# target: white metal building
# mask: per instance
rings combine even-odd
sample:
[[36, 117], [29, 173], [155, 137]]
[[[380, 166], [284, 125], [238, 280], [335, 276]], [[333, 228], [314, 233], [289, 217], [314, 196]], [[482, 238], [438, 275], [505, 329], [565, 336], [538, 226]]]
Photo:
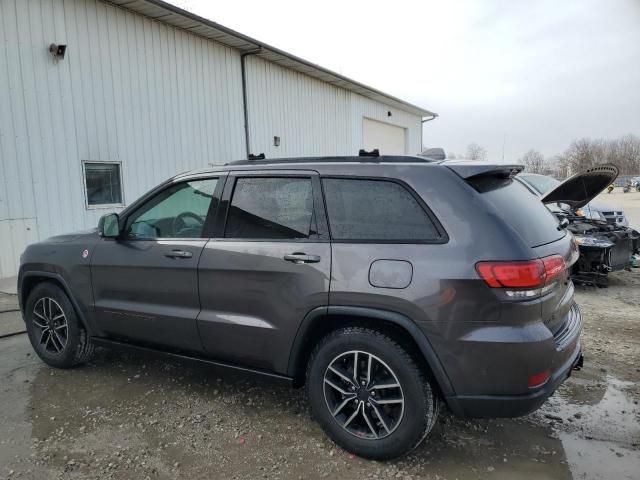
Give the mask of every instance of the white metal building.
[[102, 214], [122, 208], [157, 183], [182, 171], [243, 158], [249, 153], [265, 153], [268, 158], [308, 155], [357, 154], [358, 149], [378, 147], [385, 154], [419, 153], [422, 145], [422, 120], [436, 115], [159, 0], [0, 0], [0, 278], [16, 275], [19, 256], [26, 244], [63, 232], [94, 227]]

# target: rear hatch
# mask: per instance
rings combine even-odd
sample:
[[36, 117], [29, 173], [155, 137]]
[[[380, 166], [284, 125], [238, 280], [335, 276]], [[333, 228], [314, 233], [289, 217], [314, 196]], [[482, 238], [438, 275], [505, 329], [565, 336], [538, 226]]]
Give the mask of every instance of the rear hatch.
[[[536, 263], [541, 264], [543, 269], [540, 282], [532, 287], [501, 288], [507, 293], [503, 299], [512, 302], [526, 302], [530, 306], [532, 300], [538, 300], [541, 318], [554, 335], [560, 331], [573, 306], [573, 286], [569, 278], [570, 267], [577, 259], [577, 248], [571, 234], [561, 227], [558, 220], [537, 197], [533, 196], [525, 186], [513, 179], [523, 168], [517, 165], [463, 164], [451, 164], [444, 163], [460, 176], [480, 194], [483, 199], [491, 205], [507, 226], [517, 232], [523, 242], [531, 248], [531, 259], [534, 263], [534, 272]], [[518, 267], [518, 260], [512, 263]]]

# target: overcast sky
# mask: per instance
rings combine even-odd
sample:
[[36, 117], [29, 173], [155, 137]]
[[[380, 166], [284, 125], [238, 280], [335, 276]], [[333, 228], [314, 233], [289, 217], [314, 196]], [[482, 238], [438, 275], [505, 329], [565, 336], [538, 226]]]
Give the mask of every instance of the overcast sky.
[[425, 146], [443, 146], [448, 152], [463, 153], [468, 143], [475, 141], [488, 149], [490, 159], [501, 160], [504, 152], [505, 161], [515, 160], [531, 147], [548, 155], [559, 153], [574, 139], [582, 137], [612, 138], [629, 133], [640, 135], [640, 0], [539, 0], [526, 2], [509, 0], [465, 1], [424, 0], [415, 2], [391, 1], [273, 1], [212, 2], [205, 0], [171, 0], [174, 4], [371, 86], [438, 113], [439, 118], [424, 125]]

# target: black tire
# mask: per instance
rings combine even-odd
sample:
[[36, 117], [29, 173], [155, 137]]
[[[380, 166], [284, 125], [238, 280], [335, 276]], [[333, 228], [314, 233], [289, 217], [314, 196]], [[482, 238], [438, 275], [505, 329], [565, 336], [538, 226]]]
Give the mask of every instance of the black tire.
[[[94, 345], [80, 321], [70, 300], [64, 291], [54, 283], [44, 282], [35, 286], [29, 295], [25, 305], [24, 316], [28, 335], [33, 348], [39, 357], [48, 365], [59, 368], [69, 368], [84, 363], [90, 359], [94, 351]], [[67, 328], [62, 327], [62, 317], [54, 322], [50, 322], [42, 318], [43, 313], [46, 318], [48, 313], [53, 311], [53, 314], [49, 313], [50, 318], [58, 317], [63, 313]], [[59, 335], [54, 337], [52, 333], [43, 333], [42, 325], [47, 326], [49, 331], [59, 328]], [[48, 305], [43, 307], [48, 310], [42, 310], [44, 302]], [[52, 326], [59, 322], [58, 326]]]
[[[312, 353], [307, 369], [306, 388], [312, 416], [334, 442], [346, 450], [359, 456], [379, 460], [391, 459], [406, 454], [418, 446], [430, 431], [437, 419], [439, 404], [435, 389], [424, 370], [420, 368], [412, 356], [392, 338], [376, 330], [359, 327], [349, 327], [332, 332], [323, 338]], [[335, 375], [329, 372], [329, 366], [339, 366], [339, 361], [348, 366], [348, 356], [356, 351], [367, 360], [367, 355], [373, 356], [383, 372], [389, 368], [400, 387], [393, 396], [403, 397], [403, 403], [394, 428], [388, 417], [384, 425], [374, 408], [379, 403], [370, 404], [369, 387], [358, 387], [357, 396], [350, 406], [353, 411], [360, 400], [363, 413], [367, 407], [367, 418], [361, 417], [363, 427], [348, 425], [351, 429], [362, 428], [361, 432], [353, 432], [343, 428], [344, 418], [352, 415], [351, 410], [345, 413], [341, 420], [330, 409], [330, 400], [326, 395], [340, 397], [334, 402], [342, 404], [341, 400], [350, 398], [326, 386], [325, 375]], [[331, 377], [330, 381], [341, 379], [340, 389], [347, 385], [350, 391], [356, 387], [340, 377]], [[375, 400], [384, 400], [381, 392]], [[346, 367], [343, 373], [353, 371]], [[382, 435], [374, 437], [377, 432]], [[370, 435], [370, 439], [363, 436]]]

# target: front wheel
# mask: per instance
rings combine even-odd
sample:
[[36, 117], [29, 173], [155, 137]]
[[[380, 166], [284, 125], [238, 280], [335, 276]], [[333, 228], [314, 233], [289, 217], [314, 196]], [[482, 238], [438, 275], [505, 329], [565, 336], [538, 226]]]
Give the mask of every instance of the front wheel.
[[68, 368], [86, 362], [92, 355], [94, 348], [90, 338], [80, 322], [69, 298], [63, 290], [53, 283], [45, 282], [38, 285], [31, 291], [25, 304], [24, 315], [28, 335], [33, 348], [40, 358], [48, 365], [60, 368]]
[[395, 340], [376, 330], [358, 327], [350, 327], [333, 332], [323, 339], [312, 354], [307, 373], [307, 391], [312, 414], [332, 440], [346, 450], [363, 457], [380, 460], [393, 458], [407, 453], [419, 445], [432, 428], [438, 414], [438, 401], [433, 387], [424, 372], [407, 352]]

